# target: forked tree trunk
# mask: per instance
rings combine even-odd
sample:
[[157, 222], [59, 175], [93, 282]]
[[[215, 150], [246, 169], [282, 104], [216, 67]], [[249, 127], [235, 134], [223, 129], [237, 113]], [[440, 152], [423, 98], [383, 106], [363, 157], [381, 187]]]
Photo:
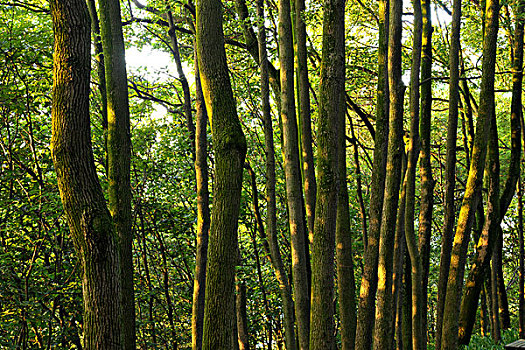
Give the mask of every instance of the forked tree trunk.
[[487, 0], [486, 7], [486, 18], [483, 48], [482, 78], [480, 96], [480, 102], [470, 168], [463, 200], [458, 220], [451, 256], [449, 273], [443, 318], [443, 324], [441, 342], [441, 350], [458, 348], [458, 315], [461, 299], [460, 297], [463, 285], [463, 280], [467, 249], [475, 211], [479, 202], [487, 151], [487, 142], [492, 115], [494, 111], [494, 88], [495, 66], [497, 33], [499, 25], [499, 0]]
[[402, 11], [403, 5], [401, 0], [391, 0], [390, 5], [388, 57], [388, 75], [390, 102], [388, 146], [385, 185], [385, 196], [383, 205], [379, 246], [378, 281], [376, 315], [376, 320], [374, 332], [374, 350], [387, 349], [391, 347], [392, 324], [392, 315], [391, 311], [392, 295], [391, 290], [392, 286], [393, 246], [401, 177], [401, 167], [403, 148], [403, 98], [405, 89], [401, 77], [401, 62]]
[[486, 274], [486, 270], [490, 263], [500, 232], [499, 228], [500, 224], [500, 209], [499, 186], [500, 169], [498, 143], [498, 134], [495, 114], [493, 114], [491, 123], [490, 138], [488, 144], [487, 166], [488, 180], [488, 195], [487, 212], [482, 232], [477, 245], [476, 257], [467, 278], [465, 290], [463, 295], [459, 317], [459, 326], [458, 330], [459, 344], [467, 345], [470, 341], [470, 338], [476, 315], [479, 296]]
[[82, 273], [84, 349], [122, 349], [121, 318], [121, 305], [117, 302], [121, 296], [120, 282], [120, 259], [119, 248], [114, 225], [105, 200], [97, 175], [92, 151], [89, 110], [90, 54], [90, 26], [88, 10], [84, 0], [52, 0], [50, 4], [55, 38], [54, 49], [51, 149], [61, 197], [74, 245], [80, 261]]
[[235, 267], [238, 257], [238, 246], [237, 233], [243, 168], [246, 151], [246, 141], [236, 111], [236, 105], [231, 86], [224, 47], [224, 38], [222, 26], [222, 3], [218, 0], [199, 0], [196, 4], [196, 21], [198, 62], [201, 73], [201, 81], [208, 114], [211, 120], [213, 143], [215, 154], [215, 178], [206, 277], [203, 341], [203, 349], [209, 350], [230, 348], [233, 342], [234, 304], [234, 283]]

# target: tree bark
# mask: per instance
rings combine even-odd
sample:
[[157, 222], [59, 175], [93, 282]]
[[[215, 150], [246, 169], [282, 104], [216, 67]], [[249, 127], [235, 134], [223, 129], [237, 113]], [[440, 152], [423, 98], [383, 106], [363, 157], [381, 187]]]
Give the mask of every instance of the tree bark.
[[426, 329], [422, 329], [422, 315], [425, 311], [422, 305], [422, 294], [427, 292], [421, 289], [422, 285], [422, 265], [418, 242], [414, 227], [416, 183], [416, 171], [420, 145], [419, 134], [419, 115], [420, 111], [419, 100], [420, 96], [419, 91], [419, 80], [421, 57], [422, 33], [422, 13], [420, 0], [413, 0], [414, 20], [411, 73], [410, 80], [410, 113], [411, 117], [410, 132], [408, 143], [408, 151], [406, 177], [405, 237], [411, 263], [412, 299], [412, 307], [411, 311], [412, 321], [412, 349], [417, 350], [426, 349]]
[[[336, 254], [337, 274], [339, 305], [339, 315], [341, 323], [340, 329], [341, 339], [341, 348], [344, 350], [354, 349], [357, 320], [355, 296], [355, 280], [352, 241], [352, 233], [350, 229], [350, 219], [348, 190], [346, 181], [347, 177], [346, 168], [346, 132], [340, 132], [338, 139], [339, 144], [338, 155], [338, 174], [340, 181], [340, 185], [338, 193], [337, 204], [336, 235]], [[337, 130], [346, 130], [345, 119], [339, 121], [340, 125]], [[354, 143], [354, 149], [357, 162], [358, 159], [357, 148], [357, 143]], [[366, 215], [363, 208], [362, 214]], [[359, 163], [355, 163], [357, 168]], [[361, 174], [357, 174], [358, 179]]]
[[303, 187], [305, 198], [305, 205], [309, 242], [313, 242], [313, 235], [315, 212], [317, 184], [316, 182], [313, 151], [312, 130], [312, 125], [310, 111], [310, 97], [309, 93], [310, 87], [308, 76], [306, 37], [306, 25], [304, 21], [305, 4], [305, 0], [294, 0], [295, 6], [295, 19], [294, 23], [295, 27], [296, 52], [297, 66], [297, 91], [298, 117], [300, 140], [300, 157], [302, 164]]
[[499, 183], [500, 169], [498, 143], [498, 134], [495, 113], [492, 117], [487, 159], [488, 187], [488, 197], [487, 212], [482, 232], [477, 245], [476, 257], [470, 271], [466, 282], [465, 291], [463, 295], [459, 317], [459, 326], [458, 331], [459, 343], [466, 345], [470, 342], [470, 338], [475, 319], [479, 296], [486, 274], [486, 270], [489, 265], [499, 233], [500, 217]]
[[130, 168], [131, 158], [131, 145], [130, 122], [125, 52], [121, 21], [120, 4], [119, 0], [102, 0], [99, 4], [102, 43], [103, 47], [107, 92], [108, 114], [107, 150], [108, 156], [108, 187], [109, 209], [113, 218], [120, 242], [122, 290], [121, 300], [123, 311], [123, 345], [125, 349], [136, 349], [135, 328], [135, 306], [133, 280], [132, 226]]
[[441, 342], [441, 349], [456, 349], [458, 345], [458, 314], [460, 303], [460, 297], [462, 288], [467, 249], [475, 211], [479, 202], [487, 149], [487, 140], [490, 129], [490, 123], [494, 110], [494, 82], [495, 72], [496, 42], [499, 23], [499, 0], [487, 0], [486, 11], [485, 33], [483, 45], [482, 82], [481, 81], [480, 101], [476, 131], [473, 146], [470, 169], [462, 205], [460, 212], [450, 260], [450, 266], [443, 318], [443, 326]]
[[194, 279], [193, 292], [192, 315], [192, 350], [200, 350], [202, 347], [202, 339], [204, 315], [205, 289], [207, 256], [210, 222], [209, 196], [208, 181], [207, 147], [207, 127], [208, 117], [201, 85], [200, 74], [197, 55], [197, 49], [195, 44], [195, 71], [196, 99], [195, 103], [196, 113], [195, 117], [196, 121], [195, 146], [195, 165], [197, 196], [197, 221], [196, 244], [196, 255]]
[[258, 47], [260, 71], [261, 89], [261, 108], [263, 117], [265, 150], [266, 158], [266, 198], [267, 206], [266, 229], [270, 253], [270, 259], [279, 285], [279, 289], [283, 304], [285, 336], [286, 349], [296, 350], [296, 340], [294, 328], [294, 315], [292, 294], [288, 276], [285, 269], [279, 248], [277, 233], [277, 215], [275, 186], [276, 182], [274, 138], [273, 125], [270, 104], [268, 63], [266, 41], [266, 33], [264, 23], [264, 0], [257, 0], [258, 34]]
[[427, 291], [428, 285], [430, 263], [431, 241], [433, 206], [434, 201], [433, 199], [434, 181], [432, 176], [431, 155], [431, 137], [432, 95], [432, 35], [431, 8], [429, 0], [422, 0], [422, 47], [421, 76], [421, 96], [420, 139], [421, 146], [420, 155], [420, 171], [421, 193], [419, 219], [419, 249], [421, 257], [422, 271], [421, 283], [422, 297], [421, 307], [423, 311], [422, 318], [422, 328], [425, 332], [425, 344], [427, 343], [428, 319], [428, 295]]
[[246, 302], [246, 287], [243, 282], [238, 281], [236, 285], [236, 313], [239, 350], [250, 350], [249, 342], [248, 323], [247, 317]]
[[525, 338], [525, 249], [523, 239], [523, 191], [522, 189], [521, 178], [518, 185], [518, 233], [519, 255], [519, 263], [520, 275], [518, 291], [518, 313], [519, 331], [519, 335], [521, 339]]
[[308, 276], [308, 267], [309, 263], [307, 259], [306, 250], [304, 208], [302, 193], [301, 176], [298, 146], [298, 135], [296, 115], [295, 111], [293, 61], [293, 49], [292, 30], [290, 12], [290, 0], [279, 0], [279, 50], [281, 93], [281, 108], [280, 112], [282, 121], [284, 170], [286, 185], [286, 194], [288, 207], [292, 254], [292, 264], [295, 306], [299, 346], [301, 350], [309, 349], [310, 319], [310, 292]]
[[224, 38], [222, 24], [222, 4], [220, 0], [199, 0], [196, 4], [197, 53], [202, 87], [208, 114], [211, 121], [213, 142], [215, 153], [215, 178], [206, 277], [203, 340], [203, 349], [227, 349], [232, 345], [232, 330], [234, 318], [234, 277], [238, 254], [237, 228], [242, 184], [242, 174], [246, 149], [246, 141], [236, 111], [236, 105], [231, 86], [224, 47]]
[[90, 26], [88, 10], [84, 0], [52, 0], [50, 4], [55, 38], [54, 52], [51, 149], [61, 197], [73, 241], [81, 264], [84, 313], [83, 325], [84, 333], [84, 349], [122, 349], [121, 318], [121, 304], [115, 301], [120, 299], [120, 259], [118, 241], [113, 223], [98, 178], [95, 167], [91, 141], [89, 111], [90, 53]]
[[377, 288], [377, 271], [379, 248], [379, 240], [385, 183], [388, 136], [389, 94], [388, 89], [387, 66], [388, 57], [387, 53], [389, 0], [379, 0], [379, 38], [378, 61], [378, 78], [376, 112], [376, 131], [370, 202], [368, 240], [366, 245], [363, 274], [360, 286], [355, 350], [371, 350], [375, 308], [375, 299]]
[[436, 321], [436, 349], [440, 349], [441, 345], [443, 321], [448, 279], [449, 274], [450, 258], [453, 240], [454, 225], [455, 217], [455, 200], [454, 196], [456, 172], [456, 151], [458, 116], [459, 86], [459, 62], [460, 40], [461, 12], [462, 0], [453, 0], [452, 26], [450, 39], [449, 62], [450, 75], [449, 84], [449, 99], [445, 174], [444, 217], [441, 246], [439, 275], [438, 284], [438, 294]]
[[393, 245], [401, 176], [401, 168], [403, 149], [403, 99], [405, 89], [401, 77], [401, 64], [402, 0], [391, 0], [390, 6], [388, 57], [388, 75], [390, 102], [388, 147], [385, 186], [385, 194], [382, 213], [379, 247], [378, 280], [376, 318], [374, 333], [374, 350], [387, 349], [391, 347], [392, 321], [391, 307], [392, 299], [391, 289], [392, 285]]
[[[320, 80], [318, 130], [317, 141], [317, 176], [318, 180], [313, 243], [312, 248], [312, 282], [311, 303], [310, 348], [322, 350], [335, 348], [335, 331], [333, 315], [334, 281], [334, 255], [339, 181], [344, 179], [338, 179], [338, 153], [340, 133], [344, 133], [345, 105], [345, 55], [344, 0], [326, 0], [323, 4], [323, 32], [322, 55]], [[340, 120], [344, 120], [342, 126]]]

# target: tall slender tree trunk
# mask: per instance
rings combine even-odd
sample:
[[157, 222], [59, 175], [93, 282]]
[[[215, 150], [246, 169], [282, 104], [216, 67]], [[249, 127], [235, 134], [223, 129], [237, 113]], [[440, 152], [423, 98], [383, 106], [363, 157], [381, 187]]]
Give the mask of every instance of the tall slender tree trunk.
[[[421, 80], [421, 98], [420, 137], [421, 146], [420, 155], [420, 171], [421, 193], [419, 220], [419, 249], [421, 257], [422, 271], [421, 285], [422, 295], [422, 299], [421, 306], [423, 311], [422, 318], [422, 327], [426, 333], [428, 331], [428, 295], [427, 291], [428, 285], [430, 262], [431, 240], [433, 205], [433, 199], [434, 181], [432, 177], [431, 154], [431, 143], [432, 89], [432, 34], [431, 11], [430, 0], [422, 0], [422, 20], [423, 24], [422, 43]], [[425, 345], [427, 342], [428, 335], [425, 333]]]
[[247, 310], [246, 285], [242, 282], [238, 281], [236, 285], [236, 313], [238, 338], [239, 350], [250, 350], [249, 341]]
[[288, 207], [292, 254], [292, 269], [295, 305], [295, 313], [297, 324], [299, 348], [305, 350], [309, 348], [310, 318], [310, 302], [308, 274], [306, 248], [305, 234], [306, 230], [304, 216], [304, 206], [302, 194], [301, 176], [298, 145], [298, 135], [296, 115], [295, 111], [293, 61], [294, 61], [292, 30], [290, 10], [290, 0], [279, 0], [279, 50], [281, 93], [281, 116], [283, 132], [283, 147], [284, 169], [286, 184], [286, 194]]
[[496, 254], [496, 250], [495, 250], [492, 257], [491, 280], [491, 310], [492, 308], [491, 330], [492, 338], [497, 345], [501, 339], [501, 335], [500, 322], [498, 301], [497, 272], [498, 267], [497, 266], [498, 262], [494, 255]]
[[392, 298], [391, 290], [392, 286], [393, 246], [401, 177], [401, 168], [403, 149], [403, 98], [405, 89], [401, 77], [401, 46], [402, 24], [402, 0], [390, 0], [388, 58], [388, 75], [390, 102], [388, 147], [385, 186], [385, 194], [382, 213], [379, 247], [378, 280], [376, 318], [374, 333], [374, 350], [391, 348], [392, 320], [391, 308]]
[[278, 283], [283, 305], [285, 336], [286, 349], [296, 350], [296, 340], [294, 328], [294, 315], [292, 294], [288, 276], [285, 269], [279, 248], [277, 236], [277, 217], [275, 185], [276, 184], [275, 161], [274, 135], [270, 104], [268, 63], [266, 41], [266, 34], [264, 22], [264, 0], [257, 0], [258, 34], [259, 59], [261, 87], [261, 108], [263, 117], [266, 160], [266, 198], [267, 206], [266, 229], [269, 245], [271, 263], [274, 269]]
[[120, 243], [121, 256], [122, 292], [121, 300], [123, 311], [123, 348], [136, 349], [135, 330], [135, 304], [133, 282], [133, 258], [132, 249], [133, 237], [132, 233], [131, 192], [130, 174], [131, 152], [130, 120], [124, 43], [121, 23], [120, 4], [119, 0], [101, 0], [99, 4], [102, 43], [104, 54], [106, 78], [108, 111], [108, 132], [107, 136], [109, 209], [113, 218]]
[[184, 99], [183, 108], [186, 125], [189, 134], [189, 138], [192, 146], [191, 151], [195, 162], [196, 134], [196, 130], [193, 121], [191, 106], [191, 96], [188, 82], [182, 67], [182, 63], [179, 50], [179, 46], [172, 11], [168, 10], [166, 14], [167, 16], [169, 28], [168, 33], [170, 38], [171, 50], [176, 66], [178, 78], [181, 84]]
[[498, 137], [496, 118], [494, 113], [491, 123], [490, 138], [488, 144], [487, 166], [488, 180], [488, 197], [487, 212], [482, 232], [477, 245], [476, 257], [470, 271], [461, 303], [461, 307], [459, 317], [459, 326], [458, 331], [459, 343], [467, 345], [470, 341], [470, 338], [475, 319], [480, 292], [484, 281], [484, 277], [498, 239], [500, 223], [500, 208], [499, 187], [500, 167], [499, 160]]
[[236, 111], [236, 105], [231, 86], [224, 47], [224, 38], [222, 24], [222, 4], [220, 0], [199, 0], [196, 5], [197, 54], [202, 86], [208, 114], [211, 121], [213, 142], [215, 154], [215, 179], [206, 273], [205, 301], [203, 339], [203, 349], [208, 350], [230, 348], [233, 340], [234, 306], [234, 277], [238, 254], [238, 246], [237, 233], [244, 160], [246, 152], [246, 141]]
[[518, 233], [519, 255], [519, 265], [520, 276], [518, 290], [518, 313], [519, 331], [519, 335], [521, 339], [525, 338], [525, 248], [523, 240], [523, 192], [521, 178], [518, 185]]
[[88, 350], [101, 349], [122, 349], [121, 319], [122, 321], [121, 306], [118, 302], [121, 294], [120, 285], [120, 257], [117, 235], [97, 175], [92, 150], [89, 113], [90, 51], [90, 26], [88, 10], [84, 0], [52, 0], [50, 4], [55, 39], [54, 50], [51, 151], [56, 172], [60, 194], [73, 241], [81, 264], [84, 313], [83, 321], [84, 339], [83, 347]]
[[305, 205], [308, 233], [308, 239], [311, 243], [313, 237], [317, 186], [316, 182], [313, 151], [312, 132], [312, 126], [310, 108], [310, 98], [309, 91], [310, 86], [308, 76], [307, 54], [306, 39], [306, 25], [304, 21], [305, 4], [305, 0], [294, 0], [295, 8], [295, 18], [294, 22], [295, 28], [296, 53], [297, 65], [297, 81], [298, 117], [300, 140], [300, 148], [301, 152], [300, 157], [302, 164], [302, 171], [304, 187], [305, 201]]
[[207, 127], [208, 117], [201, 85], [200, 74], [198, 63], [196, 43], [195, 46], [195, 71], [196, 99], [195, 106], [196, 110], [195, 157], [195, 165], [197, 196], [197, 221], [196, 244], [196, 255], [193, 290], [192, 317], [192, 350], [200, 350], [202, 347], [202, 339], [204, 315], [205, 289], [207, 256], [210, 221], [208, 178], [207, 149]]
[[310, 349], [331, 349], [335, 347], [335, 331], [333, 315], [334, 281], [334, 257], [337, 211], [338, 189], [340, 180], [346, 185], [346, 180], [338, 178], [338, 149], [342, 152], [340, 139], [340, 134], [345, 132], [344, 124], [345, 114], [345, 31], [344, 23], [345, 0], [326, 0], [323, 5], [323, 35], [319, 101], [318, 135], [317, 140], [318, 146], [317, 150], [318, 177], [315, 224], [312, 251], [312, 282], [310, 344]]
[[100, 94], [101, 104], [102, 127], [104, 135], [104, 147], [105, 157], [104, 164], [107, 173], [107, 137], [108, 123], [107, 94], [104, 59], [101, 35], [100, 30], [100, 25], [95, 0], [87, 0], [88, 8], [91, 20], [91, 27], [96, 65], [96, 69], [98, 81], [98, 89]]
[[389, 0], [379, 0], [379, 38], [378, 61], [378, 79], [376, 112], [376, 131], [370, 202], [368, 240], [366, 245], [363, 274], [360, 286], [355, 350], [369, 350], [372, 345], [372, 338], [375, 308], [375, 300], [377, 288], [377, 269], [379, 249], [379, 240], [385, 183], [388, 136], [389, 95], [387, 73], [387, 66], [388, 56], [387, 52], [388, 34]]
[[[338, 193], [337, 204], [336, 235], [336, 256], [339, 308], [341, 343], [341, 348], [344, 350], [354, 349], [355, 343], [355, 337], [357, 321], [355, 295], [355, 281], [352, 242], [352, 233], [350, 229], [349, 196], [348, 198], [346, 163], [346, 132], [345, 119], [339, 120], [340, 126], [337, 128], [340, 132], [338, 138], [339, 145], [338, 154], [338, 176], [340, 180], [340, 185]], [[354, 146], [356, 161], [358, 157], [357, 143], [355, 141]], [[352, 128], [352, 137], [356, 138]], [[357, 161], [356, 168], [360, 164]], [[361, 214], [365, 215], [364, 210]], [[357, 174], [358, 178], [361, 174]]]
[[450, 260], [450, 266], [443, 318], [443, 324], [441, 342], [441, 349], [456, 349], [458, 345], [458, 314], [460, 303], [460, 297], [462, 288], [467, 249], [475, 211], [478, 207], [487, 151], [487, 141], [490, 130], [490, 123], [494, 110], [494, 83], [497, 33], [499, 25], [499, 0], [487, 0], [486, 5], [485, 36], [484, 34], [483, 50], [482, 77], [479, 109], [470, 167], [465, 193], [460, 212]]
[[436, 349], [441, 349], [441, 338], [443, 322], [445, 302], [449, 272], [450, 260], [454, 232], [455, 212], [455, 200], [454, 193], [455, 189], [456, 167], [456, 151], [458, 116], [459, 90], [459, 73], [460, 39], [461, 13], [462, 0], [453, 0], [452, 27], [450, 39], [449, 62], [450, 77], [449, 82], [449, 100], [447, 134], [445, 176], [444, 217], [441, 246], [439, 276], [438, 281], [438, 295], [436, 321]]
[[408, 153], [406, 177], [405, 237], [411, 263], [412, 297], [412, 346], [414, 350], [419, 350], [426, 349], [426, 329], [422, 329], [422, 315], [425, 311], [422, 306], [422, 294], [427, 292], [421, 290], [422, 284], [422, 267], [421, 258], [418, 241], [414, 227], [416, 183], [416, 171], [420, 145], [419, 134], [419, 115], [420, 111], [419, 104], [419, 80], [421, 57], [422, 33], [422, 13], [420, 0], [413, 0], [414, 16], [414, 20], [411, 73], [410, 80], [410, 113], [411, 117], [410, 132], [408, 143]]

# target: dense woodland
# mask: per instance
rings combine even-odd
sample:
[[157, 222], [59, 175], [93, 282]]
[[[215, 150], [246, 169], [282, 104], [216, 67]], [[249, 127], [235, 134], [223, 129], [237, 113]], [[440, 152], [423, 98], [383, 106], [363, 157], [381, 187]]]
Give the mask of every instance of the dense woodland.
[[[0, 1], [0, 349], [359, 349], [488, 349], [525, 337], [522, 153], [524, 140], [522, 91], [525, 0], [266, 0], [8, 0]], [[132, 53], [150, 52], [139, 66], [129, 66]], [[153, 64], [156, 56], [171, 57], [166, 68]]]

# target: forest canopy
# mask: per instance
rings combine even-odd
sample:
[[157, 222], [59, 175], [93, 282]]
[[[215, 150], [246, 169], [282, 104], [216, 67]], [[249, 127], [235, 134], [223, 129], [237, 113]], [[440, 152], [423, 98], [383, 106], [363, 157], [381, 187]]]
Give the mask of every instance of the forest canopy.
[[0, 2], [0, 298], [0, 348], [4, 349], [390, 349], [472, 349], [499, 348], [525, 336], [525, 257], [523, 230], [523, 88], [525, 0], [369, 0], [255, 0], [8, 0]]

